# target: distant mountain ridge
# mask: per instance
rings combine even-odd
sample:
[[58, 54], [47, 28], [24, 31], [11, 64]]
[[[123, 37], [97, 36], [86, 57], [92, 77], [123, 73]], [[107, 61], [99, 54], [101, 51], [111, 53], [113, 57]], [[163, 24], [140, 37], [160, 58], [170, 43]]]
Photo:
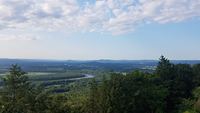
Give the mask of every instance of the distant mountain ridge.
[[[68, 63], [86, 63], [90, 62], [103, 63], [154, 63], [156, 62], [157, 64], [158, 60], [112, 60], [108, 59], [92, 60], [53, 60], [43, 59], [45, 60], [41, 59], [12, 59], [4, 58], [0, 58], [0, 64], [5, 63], [24, 63], [22, 62], [27, 63], [34, 63], [36, 62], [41, 63], [45, 63], [47, 62], [52, 63], [50, 62], [54, 63], [56, 62], [61, 63], [59, 62]], [[200, 60], [171, 60], [172, 63], [182, 63], [191, 64], [200, 63]]]
[[[131, 71], [137, 69], [155, 69], [158, 63], [158, 60], [46, 60], [28, 59], [0, 59], [0, 73], [6, 72], [11, 65], [13, 64], [17, 64], [21, 66], [25, 71], [43, 72], [50, 71], [54, 72], [55, 71], [76, 70], [80, 70], [84, 69], [88, 70], [105, 70], [124, 71]], [[191, 64], [191, 65], [200, 63], [200, 60], [173, 60], [170, 62], [177, 64], [181, 63], [182, 64]]]

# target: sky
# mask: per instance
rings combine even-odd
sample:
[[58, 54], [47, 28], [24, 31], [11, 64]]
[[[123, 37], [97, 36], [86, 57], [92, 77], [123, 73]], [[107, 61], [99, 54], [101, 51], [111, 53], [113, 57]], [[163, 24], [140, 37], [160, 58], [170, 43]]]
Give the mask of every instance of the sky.
[[113, 59], [117, 60], [121, 59], [132, 60], [137, 60], [158, 59], [162, 54], [170, 59], [185, 60], [200, 60], [200, 0], [95, 0], [15, 0], [0, 0], [0, 58], [12, 58], [35, 59], [47, 59], [70, 60], [84, 60], [107, 59]]

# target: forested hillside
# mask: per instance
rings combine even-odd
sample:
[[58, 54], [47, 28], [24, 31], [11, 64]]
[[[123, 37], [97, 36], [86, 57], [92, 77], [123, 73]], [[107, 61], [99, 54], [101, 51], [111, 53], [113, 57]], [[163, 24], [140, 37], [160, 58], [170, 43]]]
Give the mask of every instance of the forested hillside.
[[84, 81], [84, 85], [78, 83], [71, 86], [69, 91], [64, 93], [53, 93], [41, 85], [31, 83], [31, 82], [26, 74], [18, 65], [14, 65], [10, 68], [9, 72], [6, 76], [2, 77], [3, 84], [0, 90], [0, 113], [200, 113], [200, 64], [196, 64], [192, 65], [188, 64], [173, 64], [167, 59], [162, 55], [155, 71], [152, 73], [144, 72], [140, 70], [127, 73], [117, 73], [113, 72], [108, 76], [104, 76], [100, 79], [91, 79], [89, 83]]

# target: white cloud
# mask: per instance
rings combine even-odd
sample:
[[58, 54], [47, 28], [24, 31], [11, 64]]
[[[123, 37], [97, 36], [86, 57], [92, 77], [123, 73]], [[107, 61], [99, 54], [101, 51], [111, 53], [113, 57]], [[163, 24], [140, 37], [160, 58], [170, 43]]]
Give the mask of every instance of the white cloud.
[[34, 35], [27, 34], [15, 35], [5, 34], [1, 34], [0, 37], [0, 41], [34, 41], [39, 39], [39, 37]]
[[199, 18], [200, 14], [200, 0], [103, 0], [92, 3], [85, 1], [85, 3], [80, 3], [75, 0], [0, 0], [0, 29], [15, 28], [24, 28], [55, 30], [65, 29], [66, 31], [71, 32], [78, 30], [88, 31], [92, 32], [96, 31], [100, 31], [109, 32], [113, 34], [119, 34], [133, 31], [138, 25], [143, 24], [147, 22], [154, 22], [163, 24], [173, 22], [179, 22], [194, 18]]

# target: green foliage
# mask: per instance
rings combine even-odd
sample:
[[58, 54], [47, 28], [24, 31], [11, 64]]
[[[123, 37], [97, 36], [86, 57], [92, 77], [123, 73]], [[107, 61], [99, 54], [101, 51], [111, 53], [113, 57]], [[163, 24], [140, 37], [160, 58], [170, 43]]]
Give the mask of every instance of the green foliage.
[[193, 91], [194, 101], [194, 109], [199, 112], [200, 112], [200, 87], [198, 87]]
[[97, 87], [97, 84], [94, 78], [91, 83], [91, 85], [89, 97], [90, 97], [88, 103], [87, 102], [88, 109], [88, 113], [98, 113], [98, 106], [99, 102], [98, 104], [98, 99], [96, 99], [100, 97], [98, 96], [99, 94]]
[[193, 80], [195, 84], [195, 86], [200, 86], [200, 64], [197, 64], [193, 66], [193, 70], [194, 76]]
[[63, 97], [65, 96], [55, 96], [51, 97], [49, 93], [45, 91], [43, 87], [38, 87], [34, 86], [28, 82], [28, 78], [18, 65], [12, 65], [12, 67], [10, 69], [9, 74], [4, 77], [3, 80], [4, 84], [1, 90], [0, 99], [0, 104], [1, 110], [0, 108], [0, 113], [65, 113], [63, 112], [67, 113], [68, 112], [68, 108], [63, 103], [65, 102], [66, 98]]
[[149, 79], [144, 73], [139, 72], [135, 72], [124, 76], [126, 75], [118, 74], [114, 74], [112, 75], [110, 80], [105, 80], [97, 86], [95, 81], [93, 81], [91, 87], [89, 103], [91, 103], [92, 107], [88, 107], [90, 108], [88, 112], [95, 113], [152, 113], [150, 112], [156, 113], [160, 113], [163, 111], [165, 104], [164, 100], [167, 93], [166, 94], [166, 89], [162, 88], [164, 87], [157, 86], [150, 80]]
[[156, 72], [157, 75], [160, 76], [160, 85], [163, 85], [168, 90], [168, 94], [166, 98], [166, 110], [164, 110], [168, 113], [176, 113], [179, 108], [181, 105], [182, 99], [187, 98], [188, 98], [191, 96], [191, 92], [194, 87], [193, 78], [193, 71], [190, 65], [186, 64], [179, 64], [175, 65], [171, 63], [170, 62], [170, 61], [163, 56], [161, 56], [160, 60], [157, 67]]
[[160, 76], [161, 80], [166, 81], [170, 80], [174, 78], [174, 73], [175, 75], [174, 70], [175, 72], [174, 68], [174, 64], [170, 63], [170, 61], [166, 58], [163, 56], [162, 57], [161, 55], [160, 60], [156, 69], [156, 72], [155, 73]]
[[1, 92], [2, 95], [1, 96], [2, 100], [1, 98], [2, 103], [1, 108], [2, 106], [1, 112], [12, 112], [19, 113], [23, 111], [24, 113], [27, 109], [24, 108], [26, 108], [30, 106], [30, 104], [29, 99], [30, 99], [29, 95], [31, 95], [31, 92], [28, 90], [31, 89], [30, 85], [28, 81], [28, 79], [25, 75], [25, 72], [22, 71], [20, 67], [16, 65], [12, 65], [12, 66], [8, 75], [4, 78], [3, 77], [4, 85]]
[[[10, 69], [9, 73], [2, 79], [3, 85], [0, 91], [0, 113], [200, 113], [200, 63], [193, 66], [186, 64], [175, 64], [171, 63], [168, 59], [163, 56], [162, 55], [158, 64], [157, 68], [154, 73], [147, 73], [139, 71], [135, 71], [130, 73], [123, 74], [123, 73], [113, 73], [109, 75], [103, 76], [105, 74], [99, 75], [96, 79], [92, 79], [88, 84], [88, 80], [83, 80], [76, 82], [70, 83], [67, 87], [69, 91], [61, 94], [53, 93], [41, 86], [37, 86], [32, 84], [26, 75], [21, 69], [18, 65], [13, 65]], [[62, 87], [66, 87], [65, 83]]]
[[174, 91], [177, 91], [177, 95], [182, 98], [188, 98], [190, 97], [192, 93], [192, 89], [194, 88], [193, 77], [193, 72], [191, 66], [187, 64], [179, 64], [175, 66], [176, 73], [175, 73], [176, 75], [174, 79]]

